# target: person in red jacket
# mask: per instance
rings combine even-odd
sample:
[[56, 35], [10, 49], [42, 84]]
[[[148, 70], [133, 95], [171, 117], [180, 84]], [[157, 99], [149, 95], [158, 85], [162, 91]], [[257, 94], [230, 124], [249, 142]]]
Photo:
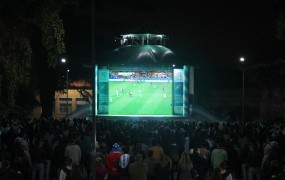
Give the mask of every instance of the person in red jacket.
[[114, 180], [119, 180], [120, 178], [119, 165], [118, 161], [122, 154], [122, 152], [121, 148], [119, 144], [115, 143], [112, 148], [111, 152], [108, 154], [106, 154], [105, 162], [109, 178], [109, 179]]

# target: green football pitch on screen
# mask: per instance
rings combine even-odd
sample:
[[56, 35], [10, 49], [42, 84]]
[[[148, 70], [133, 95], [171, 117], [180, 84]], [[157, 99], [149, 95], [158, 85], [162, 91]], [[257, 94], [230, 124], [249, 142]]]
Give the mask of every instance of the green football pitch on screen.
[[112, 81], [114, 82], [109, 82], [109, 115], [172, 115], [172, 82], [116, 82]]

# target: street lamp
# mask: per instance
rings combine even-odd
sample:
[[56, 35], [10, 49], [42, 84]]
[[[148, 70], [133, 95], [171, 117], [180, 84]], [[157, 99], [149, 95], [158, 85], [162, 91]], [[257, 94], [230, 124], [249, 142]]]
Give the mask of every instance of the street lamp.
[[66, 63], [66, 59], [62, 58], [61, 61], [62, 63]]
[[[66, 93], [67, 97], [66, 102], [66, 119], [68, 116], [68, 92], [69, 88], [68, 84], [68, 80], [69, 70], [67, 65], [66, 71]], [[66, 63], [67, 64], [67, 63], [66, 59], [62, 58], [61, 61], [62, 63]]]
[[245, 102], [244, 95], [244, 88], [245, 74], [245, 68], [244, 67], [245, 59], [246, 58], [242, 57], [241, 56], [240, 61], [242, 64], [242, 121], [244, 121], [244, 100]]

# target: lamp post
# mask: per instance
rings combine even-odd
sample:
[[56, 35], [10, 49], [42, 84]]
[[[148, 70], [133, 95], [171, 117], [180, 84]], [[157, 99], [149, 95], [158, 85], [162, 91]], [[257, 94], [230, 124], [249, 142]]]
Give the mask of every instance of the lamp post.
[[244, 100], [245, 102], [244, 95], [244, 88], [245, 74], [245, 68], [244, 67], [245, 59], [246, 58], [242, 57], [241, 56], [240, 61], [242, 64], [242, 121], [244, 121]]
[[[68, 115], [68, 92], [69, 88], [68, 84], [68, 80], [69, 70], [67, 65], [66, 72], [66, 93], [67, 97], [66, 102], [66, 119]], [[66, 58], [65, 60], [64, 58], [62, 59], [61, 60], [62, 63], [66, 63], [67, 64]]]

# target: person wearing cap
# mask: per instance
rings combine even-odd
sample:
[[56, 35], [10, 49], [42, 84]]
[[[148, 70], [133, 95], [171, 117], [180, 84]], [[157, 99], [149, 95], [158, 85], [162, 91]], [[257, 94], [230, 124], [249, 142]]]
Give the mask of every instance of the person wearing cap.
[[114, 180], [118, 180], [120, 179], [119, 164], [119, 159], [122, 155], [122, 151], [120, 145], [118, 143], [114, 143], [116, 144], [113, 144], [111, 152], [108, 154], [106, 154], [105, 162], [109, 178], [109, 179]]
[[135, 162], [131, 164], [130, 163], [129, 170], [130, 176], [130, 180], [147, 180], [148, 167], [147, 164], [143, 163], [143, 158], [142, 154], [136, 154], [135, 158]]

